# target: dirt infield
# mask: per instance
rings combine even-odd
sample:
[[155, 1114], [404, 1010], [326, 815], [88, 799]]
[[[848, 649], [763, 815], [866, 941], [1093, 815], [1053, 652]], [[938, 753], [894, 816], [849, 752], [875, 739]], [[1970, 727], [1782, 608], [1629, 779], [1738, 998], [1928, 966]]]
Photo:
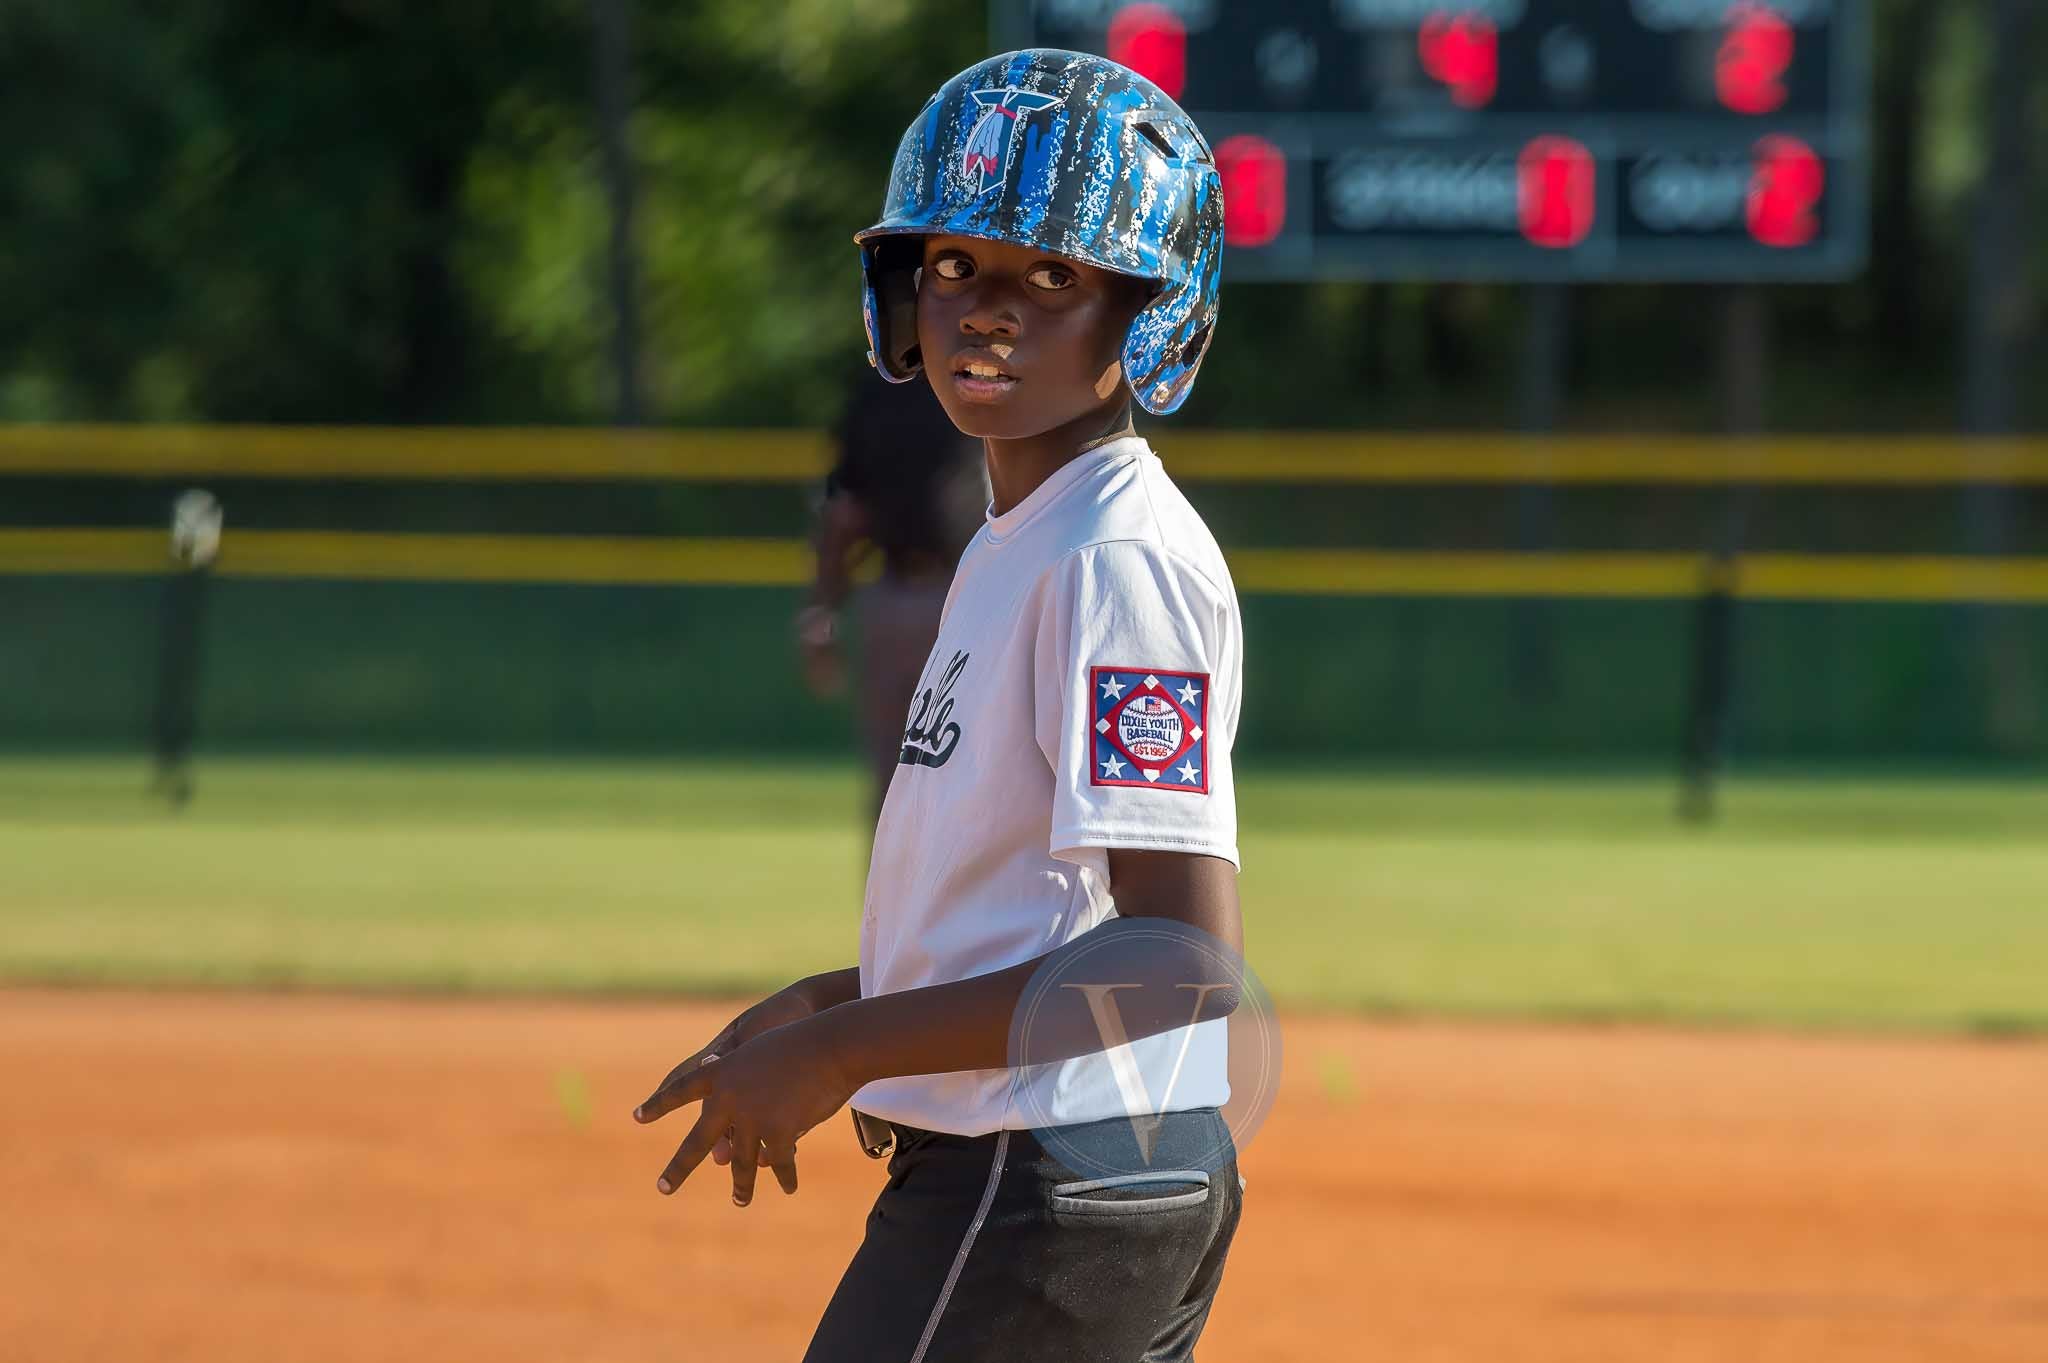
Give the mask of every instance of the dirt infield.
[[[664, 1070], [725, 1020], [723, 1007], [15, 991], [0, 993], [0, 1353], [21, 1360], [366, 1360], [794, 1360], [856, 1237], [879, 1175], [836, 1121], [804, 1144], [801, 1194], [735, 1210], [715, 1169], [664, 1201], [651, 1185], [681, 1128], [639, 1130], [626, 1114]], [[1246, 1221], [1201, 1356], [1212, 1363], [1258, 1360], [1883, 1363], [2048, 1359], [2048, 1047], [1495, 1027], [1389, 1026], [1301, 1018], [1288, 1025], [1289, 1074], [1271, 1124], [1246, 1156]]]

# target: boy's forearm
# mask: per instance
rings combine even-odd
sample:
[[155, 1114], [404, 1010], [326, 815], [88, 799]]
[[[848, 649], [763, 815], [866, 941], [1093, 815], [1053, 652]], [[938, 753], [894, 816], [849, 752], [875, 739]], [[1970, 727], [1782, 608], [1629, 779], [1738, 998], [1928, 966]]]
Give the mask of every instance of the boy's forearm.
[[[1108, 859], [1118, 916], [1073, 942], [1012, 967], [953, 982], [860, 999], [857, 977], [844, 1002], [813, 1019], [838, 1057], [843, 1076], [859, 1085], [888, 1077], [1010, 1067], [1020, 1061], [1011, 1055], [1011, 1030], [1017, 1007], [1034, 976], [1053, 957], [1102, 946], [1099, 933], [1129, 931], [1133, 920], [1173, 921], [1195, 931], [1184, 936], [1147, 934], [1142, 979], [1175, 982], [1173, 989], [1116, 984], [1093, 990], [1079, 975], [1061, 979], [1061, 987], [1034, 1000], [1028, 1064], [1052, 1062], [1107, 1050], [1112, 1025], [1128, 1042], [1232, 1013], [1240, 1001], [1240, 981], [1217, 963], [1241, 951], [1242, 931], [1234, 865], [1210, 856], [1112, 849]], [[1097, 1013], [1113, 1006], [1114, 1020]]]
[[[829, 1031], [828, 1043], [838, 1055], [843, 1075], [857, 1086], [883, 1078], [1009, 1067], [1021, 1062], [1011, 1054], [1013, 1018], [1027, 987], [1048, 958], [1044, 955], [1002, 970], [964, 980], [850, 1001], [812, 1020]], [[1186, 982], [1174, 989], [1130, 988], [1115, 990], [1115, 1024], [1130, 1043], [1197, 1022], [1227, 1017], [1239, 1003], [1237, 984], [1197, 950], [1179, 953], [1179, 966], [1170, 977]], [[1102, 1003], [1102, 993], [1069, 985], [1034, 1002], [1028, 1063], [1041, 1064], [1102, 1052], [1110, 1043], [1094, 1008]], [[1170, 976], [1163, 967], [1156, 978]]]
[[938, 985], [847, 1001], [818, 1016], [817, 1023], [830, 1029], [830, 1040], [847, 1078], [857, 1084], [904, 1074], [929, 1074], [1007, 1066], [1011, 1020], [1021, 994], [1043, 957], [994, 973]]
[[814, 1012], [822, 1012], [860, 998], [859, 966], [851, 966], [803, 978], [794, 986], [812, 1006]]

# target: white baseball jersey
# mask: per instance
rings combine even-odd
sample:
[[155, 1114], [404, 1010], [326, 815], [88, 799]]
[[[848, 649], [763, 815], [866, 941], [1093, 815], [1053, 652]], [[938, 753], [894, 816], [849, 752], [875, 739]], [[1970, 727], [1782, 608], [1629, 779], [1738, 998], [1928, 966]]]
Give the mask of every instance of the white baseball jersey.
[[[902, 751], [880, 815], [866, 890], [859, 961], [863, 997], [950, 982], [1031, 961], [1111, 918], [1106, 848], [1153, 849], [1238, 859], [1230, 751], [1239, 716], [1243, 633], [1233, 584], [1215, 540], [1142, 439], [1132, 435], [1082, 453], [1003, 515], [991, 515], [959, 561], [936, 640], [911, 703]], [[966, 1136], [1130, 1115], [1105, 1052], [1045, 1066], [885, 1079], [865, 1086], [852, 1102], [875, 1117]], [[1127, 1048], [1158, 1112], [1219, 1105], [1228, 1098], [1223, 1020], [1143, 1038]]]

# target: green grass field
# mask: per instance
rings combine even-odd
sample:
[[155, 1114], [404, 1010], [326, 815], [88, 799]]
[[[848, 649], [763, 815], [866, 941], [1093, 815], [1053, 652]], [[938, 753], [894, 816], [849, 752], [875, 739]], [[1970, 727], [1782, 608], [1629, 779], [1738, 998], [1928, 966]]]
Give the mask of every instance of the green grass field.
[[[1282, 1004], [1375, 1011], [2013, 1032], [2048, 1029], [2048, 783], [1745, 779], [1729, 786], [1722, 823], [1704, 831], [1674, 822], [1670, 781], [1647, 777], [1419, 777], [1267, 772], [1242, 791], [1245, 908], [1250, 959]], [[854, 960], [864, 846], [856, 775], [839, 767], [219, 760], [203, 764], [198, 802], [180, 815], [147, 798], [137, 761], [0, 760], [0, 980], [506, 991], [751, 991]]]

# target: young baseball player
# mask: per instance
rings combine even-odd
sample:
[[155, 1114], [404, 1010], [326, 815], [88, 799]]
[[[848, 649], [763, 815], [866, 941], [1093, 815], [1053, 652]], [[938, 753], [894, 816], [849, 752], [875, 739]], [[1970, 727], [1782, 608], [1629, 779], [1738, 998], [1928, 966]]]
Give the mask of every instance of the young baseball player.
[[[749, 1009], [672, 1072], [634, 1115], [642, 1122], [699, 1102], [698, 1118], [658, 1181], [670, 1193], [708, 1154], [730, 1165], [735, 1203], [750, 1201], [761, 1164], [793, 1193], [797, 1138], [851, 1101], [864, 1147], [895, 1150], [862, 1245], [820, 1320], [807, 1356], [814, 1363], [1154, 1363], [1192, 1358], [1239, 1215], [1242, 1186], [1220, 1105], [1228, 1098], [1219, 1015], [1118, 1017], [1087, 1042], [1016, 1060], [1014, 1023], [1039, 971], [1146, 920], [1240, 949], [1231, 746], [1238, 719], [1242, 640], [1234, 587], [1214, 540], [1131, 423], [1131, 402], [1168, 414], [1185, 399], [1215, 325], [1221, 238], [1220, 184], [1206, 141], [1173, 101], [1137, 74], [1095, 56], [1039, 49], [991, 58], [958, 75], [929, 100], [900, 143], [881, 222], [860, 234], [874, 364], [892, 382], [924, 376], [959, 429], [983, 440], [992, 495], [985, 523], [962, 556], [918, 687], [875, 835], [857, 966], [798, 982]], [[1086, 1154], [1101, 1133], [1137, 1129], [1132, 1094], [1147, 1099], [1137, 1171], [1105, 1176]], [[1112, 986], [1043, 991], [1107, 1024]]]

